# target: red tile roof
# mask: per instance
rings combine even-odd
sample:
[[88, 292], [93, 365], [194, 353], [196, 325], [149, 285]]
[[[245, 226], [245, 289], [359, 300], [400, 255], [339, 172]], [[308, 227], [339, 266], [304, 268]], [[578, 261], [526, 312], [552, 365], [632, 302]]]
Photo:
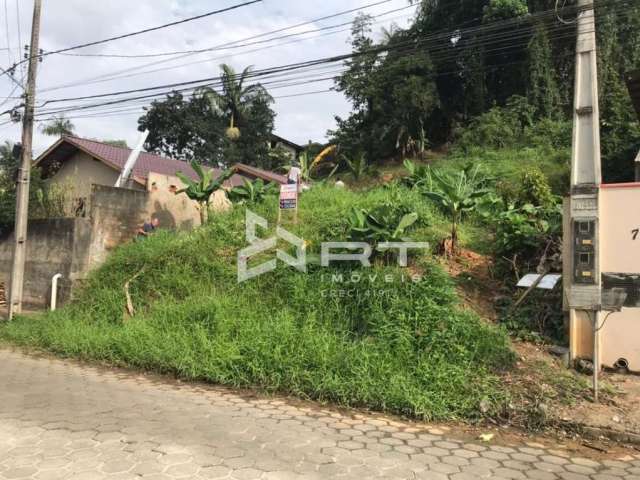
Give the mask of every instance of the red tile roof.
[[[41, 155], [34, 163], [39, 164], [55, 153], [63, 145], [72, 146], [87, 153], [119, 171], [123, 168], [132, 149], [107, 144], [102, 142], [71, 136], [63, 136], [60, 140]], [[175, 176], [176, 172], [181, 172], [195, 180], [198, 176], [189, 163], [146, 152], [141, 152], [131, 174], [135, 179], [144, 183], [151, 172], [164, 175]], [[227, 184], [231, 186], [242, 185], [247, 176], [259, 178], [278, 183], [286, 183], [286, 176], [237, 163], [234, 167], [239, 174], [234, 175]], [[214, 167], [215, 176], [221, 175], [222, 170]], [[70, 156], [68, 151], [64, 158], [55, 158], [59, 161], [63, 161]]]

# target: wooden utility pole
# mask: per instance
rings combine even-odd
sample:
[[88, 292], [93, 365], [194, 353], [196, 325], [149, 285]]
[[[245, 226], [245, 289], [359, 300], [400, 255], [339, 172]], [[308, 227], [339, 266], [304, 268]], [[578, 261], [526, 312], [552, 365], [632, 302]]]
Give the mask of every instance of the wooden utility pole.
[[15, 227], [14, 231], [15, 241], [10, 286], [9, 319], [13, 318], [14, 314], [21, 312], [23, 292], [26, 251], [30, 174], [32, 159], [32, 149], [34, 114], [37, 70], [39, 59], [39, 38], [41, 7], [41, 0], [34, 0], [34, 5], [29, 57], [28, 74], [22, 135], [22, 155], [21, 162], [17, 177], [16, 208]]

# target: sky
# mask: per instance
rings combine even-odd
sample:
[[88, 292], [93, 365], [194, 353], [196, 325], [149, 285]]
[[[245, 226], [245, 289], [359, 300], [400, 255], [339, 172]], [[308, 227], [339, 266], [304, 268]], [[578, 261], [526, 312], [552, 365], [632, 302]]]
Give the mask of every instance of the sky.
[[[57, 54], [44, 57], [38, 68], [36, 106], [47, 100], [128, 90], [218, 76], [220, 63], [228, 63], [238, 70], [250, 65], [258, 69], [342, 54], [350, 51], [348, 26], [252, 46], [202, 53], [185, 57], [133, 58], [80, 57]], [[73, 53], [110, 54], [150, 54], [207, 48], [281, 29], [336, 13], [369, 5], [377, 0], [264, 0], [258, 3], [228, 12], [137, 36], [79, 50]], [[43, 0], [40, 46], [44, 51], [51, 51], [102, 39], [171, 22], [238, 4], [244, 0], [111, 0], [107, 1], [67, 0]], [[335, 127], [335, 115], [346, 116], [350, 110], [349, 103], [340, 92], [305, 93], [332, 88], [333, 82], [328, 80], [302, 85], [292, 85], [269, 90], [275, 101], [275, 133], [300, 144], [324, 140], [327, 130]], [[67, 113], [79, 136], [100, 139], [122, 139], [135, 146], [140, 134], [137, 130], [137, 120], [142, 112], [142, 104], [131, 108], [123, 106], [104, 107], [99, 117], [87, 111]], [[25, 53], [19, 46], [29, 42], [33, 2], [29, 0], [0, 0], [0, 67], [5, 69]], [[387, 0], [383, 4], [361, 9], [365, 13], [376, 16], [373, 37], [380, 36], [382, 28], [407, 27], [415, 11], [408, 0]], [[0, 111], [5, 111], [21, 101], [17, 96], [22, 92], [6, 75], [0, 75]], [[348, 14], [272, 35], [277, 36], [301, 32], [352, 21], [358, 12]], [[34, 154], [40, 153], [56, 140], [41, 133], [39, 122], [34, 135]], [[0, 126], [0, 140], [20, 141], [20, 123]], [[323, 71], [300, 73], [306, 79], [331, 77], [340, 66], [334, 64]], [[16, 71], [15, 76], [21, 80], [27, 69]], [[9, 119], [5, 114], [0, 119], [0, 124]], [[300, 93], [304, 96], [286, 97]]]

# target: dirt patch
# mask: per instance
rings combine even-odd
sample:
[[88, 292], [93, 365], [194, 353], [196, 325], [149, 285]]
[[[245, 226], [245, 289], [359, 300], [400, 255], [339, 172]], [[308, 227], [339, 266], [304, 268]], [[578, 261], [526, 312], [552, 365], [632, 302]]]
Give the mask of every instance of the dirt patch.
[[504, 421], [510, 425], [531, 430], [539, 430], [590, 444], [594, 441], [604, 443], [606, 448], [615, 443], [633, 443], [640, 451], [640, 411], [637, 407], [640, 402], [640, 376], [603, 372], [601, 378], [600, 403], [593, 403], [592, 377], [565, 367], [561, 360], [549, 353], [549, 346], [518, 342], [514, 346], [519, 358], [514, 369], [504, 374], [503, 380], [512, 394], [511, 404], [505, 412]]
[[[503, 415], [502, 425], [533, 431], [542, 431], [565, 438], [573, 438], [578, 442], [587, 442], [584, 437], [595, 438], [606, 444], [604, 448], [612, 448], [607, 439], [640, 442], [640, 376], [602, 371], [600, 401], [597, 405], [593, 401], [591, 376], [571, 369], [567, 369], [562, 360], [550, 353], [550, 345], [514, 341], [513, 345], [518, 357], [515, 368], [504, 374], [502, 380], [513, 396]], [[472, 310], [487, 320], [495, 322], [499, 319], [494, 304], [501, 295], [501, 284], [492, 277], [493, 258], [464, 249], [457, 258], [442, 260], [443, 266], [456, 281], [458, 291], [463, 303], [463, 307]]]
[[451, 277], [455, 279], [457, 292], [462, 300], [462, 306], [475, 312], [480, 316], [493, 322], [499, 320], [495, 308], [495, 301], [502, 287], [500, 283], [494, 279], [492, 273], [494, 266], [493, 260], [490, 256], [484, 255], [462, 248], [457, 256], [441, 260], [442, 265]]

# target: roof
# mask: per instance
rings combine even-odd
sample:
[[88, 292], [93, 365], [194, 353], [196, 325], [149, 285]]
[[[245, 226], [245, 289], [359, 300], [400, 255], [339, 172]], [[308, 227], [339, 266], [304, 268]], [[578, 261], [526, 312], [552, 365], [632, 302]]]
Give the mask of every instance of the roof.
[[283, 184], [287, 184], [287, 176], [279, 174], [269, 171], [247, 165], [240, 163], [234, 164], [235, 171], [242, 174], [246, 174], [251, 177], [260, 178], [268, 182]]
[[636, 70], [627, 74], [627, 83], [630, 95], [632, 99], [633, 104], [638, 115], [640, 118], [640, 70]]
[[295, 143], [277, 135], [272, 133], [271, 136], [272, 141], [282, 143], [289, 146], [297, 151], [303, 151], [304, 149], [305, 148]]
[[[112, 145], [97, 141], [71, 136], [63, 136], [35, 160], [35, 164], [45, 167], [52, 163], [62, 163], [78, 151], [82, 151], [101, 161], [118, 172], [122, 170], [132, 150], [127, 148]], [[141, 152], [132, 171], [132, 178], [139, 183], [145, 185], [150, 172], [164, 175], [175, 176], [176, 172], [180, 172], [195, 180], [198, 176], [189, 163], [146, 152]], [[281, 183], [286, 183], [286, 177], [270, 172], [241, 164], [233, 167], [239, 172], [245, 172], [256, 178], [262, 178], [266, 181]], [[225, 185], [229, 186], [238, 186], [243, 184], [246, 176], [241, 173], [233, 176]], [[216, 177], [222, 173], [221, 169], [213, 168]]]

